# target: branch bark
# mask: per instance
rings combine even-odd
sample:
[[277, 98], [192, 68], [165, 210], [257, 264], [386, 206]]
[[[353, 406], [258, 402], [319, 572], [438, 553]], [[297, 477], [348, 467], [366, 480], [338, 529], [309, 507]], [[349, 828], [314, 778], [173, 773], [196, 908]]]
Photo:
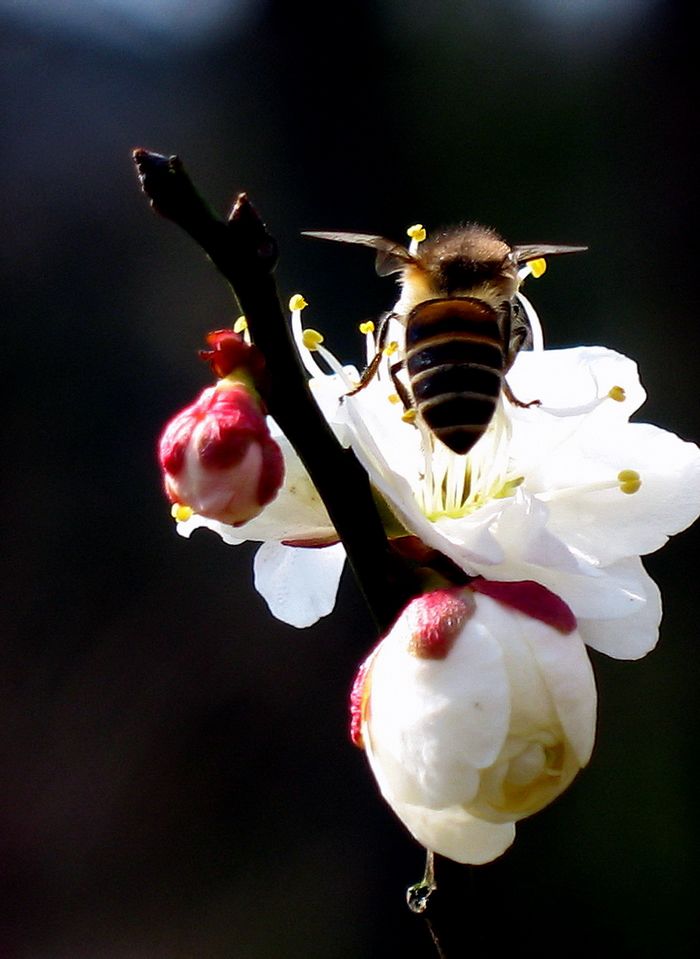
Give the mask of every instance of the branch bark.
[[410, 598], [420, 590], [411, 567], [391, 550], [376, 507], [367, 475], [351, 451], [340, 446], [311, 396], [280, 301], [273, 273], [278, 259], [277, 245], [245, 193], [239, 194], [226, 221], [214, 213], [199, 195], [179, 158], [136, 149], [133, 154], [143, 189], [155, 211], [176, 223], [200, 245], [232, 288], [254, 341], [265, 357], [269, 381], [261, 390], [269, 411], [297, 451], [324, 502], [380, 633], [384, 633]]

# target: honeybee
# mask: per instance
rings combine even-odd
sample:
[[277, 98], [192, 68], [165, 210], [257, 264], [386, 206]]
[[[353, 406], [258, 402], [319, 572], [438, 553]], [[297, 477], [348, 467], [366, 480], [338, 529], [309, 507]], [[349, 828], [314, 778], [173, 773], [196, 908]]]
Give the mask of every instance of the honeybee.
[[[398, 320], [406, 329], [402, 360], [391, 369], [398, 393], [406, 406], [414, 409], [433, 434], [455, 453], [465, 455], [485, 432], [493, 416], [501, 391], [516, 405], [529, 406], [538, 402], [522, 403], [514, 397], [505, 378], [520, 349], [531, 346], [532, 339], [529, 321], [518, 297], [520, 265], [547, 256], [585, 251], [587, 247], [540, 244], [524, 246], [511, 246], [493, 230], [475, 223], [447, 230], [423, 242], [416, 253], [382, 236], [354, 233], [306, 231], [306, 236], [367, 246], [376, 250], [376, 271], [382, 276], [400, 273], [401, 293], [392, 311], [386, 314], [378, 331], [377, 354], [364, 373], [358, 389], [364, 388], [379, 367], [390, 319]], [[405, 366], [409, 390], [398, 380], [397, 370]]]

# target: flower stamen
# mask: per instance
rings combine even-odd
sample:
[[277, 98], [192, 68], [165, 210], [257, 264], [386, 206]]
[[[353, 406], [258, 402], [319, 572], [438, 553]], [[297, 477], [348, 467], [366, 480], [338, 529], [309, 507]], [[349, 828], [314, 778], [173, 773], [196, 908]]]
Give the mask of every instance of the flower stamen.
[[334, 354], [319, 342], [316, 349], [332, 371], [336, 375], [340, 378], [348, 392], [353, 392], [359, 384], [351, 378], [346, 370], [337, 359]]
[[541, 258], [529, 261], [530, 273], [535, 279], [540, 278], [546, 271], [547, 267], [547, 263], [545, 258]]
[[411, 242], [409, 245], [409, 253], [414, 256], [418, 250], [419, 244], [425, 240], [427, 235], [426, 231], [422, 224], [414, 224], [407, 229], [406, 233], [411, 238]]
[[290, 298], [289, 305], [291, 313], [291, 323], [293, 336], [300, 356], [305, 367], [312, 377], [322, 377], [324, 374], [321, 368], [312, 356], [311, 350], [304, 340], [304, 332], [301, 322], [301, 312], [309, 305], [301, 294], [295, 294]]
[[178, 503], [174, 503], [171, 507], [171, 516], [178, 522], [184, 522], [191, 518], [194, 513], [192, 508], [184, 504]]
[[623, 387], [616, 385], [612, 387], [602, 396], [598, 395], [592, 400], [576, 406], [568, 407], [553, 407], [542, 405], [537, 407], [538, 411], [544, 412], [557, 417], [575, 417], [587, 415], [608, 400], [616, 402], [624, 402], [626, 398], [626, 394]]
[[619, 482], [621, 492], [628, 494], [636, 493], [641, 488], [641, 478], [638, 472], [627, 468], [619, 473], [617, 478]]
[[250, 345], [251, 343], [251, 338], [246, 317], [241, 314], [234, 323], [232, 331], [243, 336], [245, 342]]
[[374, 358], [377, 351], [375, 334], [375, 325], [373, 321], [365, 321], [359, 325], [359, 332], [365, 336], [366, 365], [369, 366]]
[[292, 315], [292, 332], [299, 353], [304, 365], [313, 378], [322, 378], [326, 375], [314, 358], [312, 353], [318, 353], [328, 365], [332, 372], [340, 377], [348, 391], [354, 390], [357, 384], [353, 382], [345, 370], [336, 358], [323, 344], [323, 334], [312, 328], [303, 329], [301, 323], [301, 312], [309, 305], [301, 294], [295, 294], [290, 298], [289, 305]]
[[302, 334], [302, 340], [303, 344], [310, 352], [314, 352], [318, 350], [323, 341], [323, 336], [319, 332], [312, 328], [306, 328]]
[[617, 402], [623, 402], [626, 398], [626, 394], [624, 388], [618, 385], [614, 385], [608, 392], [607, 397]]
[[294, 294], [290, 299], [289, 303], [289, 307], [290, 311], [294, 312], [301, 311], [308, 306], [308, 302], [305, 299], [302, 294]]
[[538, 499], [544, 502], [549, 502], [562, 499], [571, 496], [579, 497], [583, 494], [587, 493], [617, 489], [626, 494], [634, 494], [641, 488], [642, 482], [640, 474], [636, 471], [631, 469], [626, 469], [619, 472], [614, 479], [604, 480], [546, 491], [536, 494]]
[[493, 499], [502, 499], [512, 496], [525, 479], [521, 474], [512, 475], [509, 453], [511, 425], [503, 405], [501, 401], [486, 432], [467, 455], [457, 455], [438, 442], [426, 428], [422, 429], [425, 469], [422, 484], [417, 493], [418, 501], [426, 517], [433, 522], [442, 517], [457, 519], [473, 512]]

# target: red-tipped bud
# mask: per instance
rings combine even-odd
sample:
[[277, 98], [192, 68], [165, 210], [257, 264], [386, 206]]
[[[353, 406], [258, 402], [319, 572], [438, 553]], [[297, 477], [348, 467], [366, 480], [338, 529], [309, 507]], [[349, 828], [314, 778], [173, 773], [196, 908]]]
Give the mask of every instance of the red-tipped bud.
[[235, 372], [245, 370], [255, 382], [262, 372], [264, 365], [264, 359], [262, 354], [254, 345], [247, 343], [241, 335], [231, 330], [224, 329], [211, 332], [205, 337], [210, 350], [201, 350], [199, 354], [202, 359], [210, 363], [211, 369], [218, 378], [224, 378]]
[[258, 399], [244, 384], [222, 381], [216, 386], [205, 389], [196, 401], [176, 415], [166, 427], [159, 441], [159, 460], [164, 473], [165, 490], [170, 501], [190, 508], [200, 515], [236, 526], [254, 518], [276, 495], [282, 483], [284, 472], [283, 456], [277, 443], [272, 439]]

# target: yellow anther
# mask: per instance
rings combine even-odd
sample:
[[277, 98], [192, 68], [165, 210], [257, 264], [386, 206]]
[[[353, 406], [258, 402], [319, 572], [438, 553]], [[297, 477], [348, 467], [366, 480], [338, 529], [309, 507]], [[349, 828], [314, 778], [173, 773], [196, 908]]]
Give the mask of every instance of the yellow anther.
[[422, 224], [416, 224], [409, 227], [406, 232], [411, 239], [417, 243], [423, 242], [426, 238], [426, 231]]
[[617, 478], [620, 485], [621, 492], [628, 494], [636, 493], [641, 488], [641, 478], [639, 472], [629, 469], [620, 471]]
[[529, 261], [528, 266], [529, 264], [531, 275], [535, 278], [539, 278], [544, 274], [547, 268], [547, 264], [545, 258], [539, 258], [534, 260]]
[[626, 398], [626, 394], [624, 388], [620, 386], [616, 385], [611, 388], [608, 393], [607, 396], [617, 402], [623, 402]]
[[189, 519], [193, 515], [194, 511], [190, 507], [183, 504], [176, 503], [171, 506], [171, 516], [178, 522], [183, 522]]
[[393, 394], [389, 394], [388, 399], [389, 403], [395, 405], [401, 402], [399, 395], [396, 393], [391, 393]]
[[245, 316], [242, 315], [238, 317], [233, 326], [233, 331], [238, 334], [245, 332], [248, 328], [247, 320]]
[[289, 303], [289, 307], [290, 311], [294, 312], [303, 310], [308, 304], [307, 302], [301, 294], [294, 294], [290, 299]]
[[375, 329], [375, 324], [371, 321], [367, 321], [360, 324], [359, 327], [360, 332], [365, 335], [373, 333]]
[[384, 353], [387, 357], [391, 356], [397, 352], [398, 348], [398, 343], [395, 341], [391, 341], [384, 349]]
[[619, 472], [618, 477], [618, 481], [623, 482], [637, 481], [641, 478], [637, 471], [630, 469], [626, 469]]
[[316, 330], [310, 328], [305, 330], [304, 331], [302, 337], [303, 344], [308, 350], [313, 351], [323, 342], [323, 336]]
[[412, 423], [416, 420], [417, 412], [415, 409], [410, 409], [405, 411], [401, 418], [404, 422], [408, 423]]

